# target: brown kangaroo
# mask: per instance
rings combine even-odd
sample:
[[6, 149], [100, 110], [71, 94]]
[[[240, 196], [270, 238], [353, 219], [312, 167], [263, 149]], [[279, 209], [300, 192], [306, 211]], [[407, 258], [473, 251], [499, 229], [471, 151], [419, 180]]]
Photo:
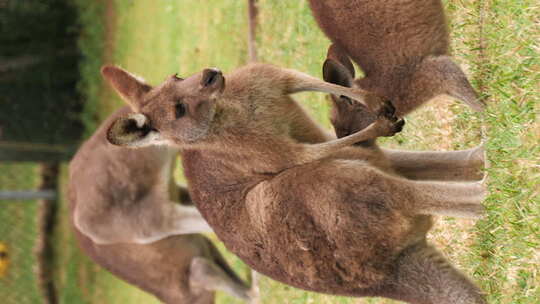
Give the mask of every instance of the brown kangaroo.
[[138, 114], [120, 118], [111, 125], [107, 137], [112, 143], [127, 146], [162, 144], [180, 147], [183, 152], [183, 163], [192, 199], [215, 232], [228, 248], [256, 270], [288, 285], [319, 292], [352, 296], [381, 296], [416, 303], [485, 303], [480, 291], [463, 275], [442, 258], [440, 254], [426, 242], [425, 236], [431, 225], [430, 215], [448, 215], [478, 218], [484, 212], [481, 203], [486, 192], [481, 182], [414, 181], [383, 172], [372, 158], [369, 149], [346, 147], [352, 143], [394, 133], [401, 123], [387, 111], [382, 112], [374, 123], [357, 133], [332, 141], [312, 144], [301, 142], [293, 127], [306, 118], [299, 106], [286, 95], [305, 90], [316, 90], [356, 99], [358, 91], [329, 84], [295, 71], [262, 64], [255, 64], [238, 69], [226, 78], [218, 70], [209, 69], [185, 79], [172, 77], [154, 89], [120, 68], [106, 66], [101, 72]]
[[243, 299], [256, 300], [256, 286], [251, 291], [231, 269], [210, 240], [195, 232], [212, 232], [209, 227], [194, 206], [181, 205], [175, 202], [190, 203], [190, 198], [186, 189], [177, 185], [171, 177], [171, 172], [177, 152], [175, 148], [151, 146], [138, 149], [128, 149], [112, 145], [105, 140], [107, 128], [113, 121], [132, 112], [125, 106], [107, 119], [88, 141], [84, 143], [70, 163], [69, 195], [72, 219], [76, 236], [83, 251], [97, 263], [120, 278], [152, 294], [165, 303], [214, 303], [214, 290], [221, 290]]
[[[336, 57], [344, 58], [349, 57], [360, 66], [366, 76], [354, 81], [354, 86], [374, 93], [385, 99], [390, 100], [396, 109], [398, 117], [402, 117], [424, 103], [438, 95], [447, 94], [463, 101], [475, 110], [480, 111], [486, 106], [477, 96], [460, 67], [454, 63], [448, 55], [449, 41], [443, 6], [440, 0], [389, 0], [385, 1], [373, 0], [310, 0], [310, 5], [314, 16], [319, 26], [335, 45], [335, 53], [342, 53]], [[344, 70], [353, 66], [344, 65], [330, 57], [325, 64], [333, 69]]]
[[[430, 151], [418, 152], [395, 150], [381, 148], [376, 145], [376, 138], [357, 143], [361, 147], [368, 148], [379, 154], [382, 162], [386, 161], [390, 169], [394, 172], [409, 179], [458, 181], [473, 180], [478, 180], [483, 178], [482, 168], [484, 163], [484, 149], [482, 145], [472, 149], [459, 151], [443, 152]], [[338, 138], [347, 136], [365, 128], [376, 120], [377, 116], [370, 112], [364, 105], [344, 96], [330, 95], [332, 105], [330, 119]], [[328, 51], [327, 58], [323, 67], [323, 77], [325, 81], [348, 87], [354, 86], [354, 70], [353, 65], [349, 58], [338, 51], [335, 45], [331, 45]]]

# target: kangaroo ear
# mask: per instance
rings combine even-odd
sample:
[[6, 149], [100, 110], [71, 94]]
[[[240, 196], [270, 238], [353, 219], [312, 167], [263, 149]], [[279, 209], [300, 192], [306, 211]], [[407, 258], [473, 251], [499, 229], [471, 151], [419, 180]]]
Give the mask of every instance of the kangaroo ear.
[[152, 128], [148, 122], [148, 119], [142, 114], [137, 113], [118, 118], [112, 122], [107, 131], [107, 139], [111, 144], [119, 146], [136, 147], [142, 147], [158, 143], [160, 136], [159, 132]]
[[206, 91], [215, 96], [215, 95], [220, 93], [224, 91], [225, 85], [225, 79], [222, 73], [219, 69], [213, 68], [208, 68], [203, 70], [201, 74], [200, 85], [201, 89]]
[[347, 87], [352, 87], [353, 81], [354, 80], [349, 71], [343, 65], [336, 61], [332, 59], [326, 59], [323, 65], [323, 79], [327, 82]]
[[[355, 77], [355, 73], [354, 66], [345, 52], [335, 44], [331, 44], [327, 52], [327, 60], [330, 59], [333, 61], [333, 64], [338, 64], [342, 74], [341, 76], [342, 78], [347, 77], [351, 79], [351, 83]], [[324, 67], [323, 70], [324, 72]]]
[[118, 67], [114, 66], [104, 66], [101, 70], [102, 75], [106, 79], [125, 101], [129, 104], [133, 111], [138, 112], [140, 109], [143, 96], [153, 88], [141, 79]]

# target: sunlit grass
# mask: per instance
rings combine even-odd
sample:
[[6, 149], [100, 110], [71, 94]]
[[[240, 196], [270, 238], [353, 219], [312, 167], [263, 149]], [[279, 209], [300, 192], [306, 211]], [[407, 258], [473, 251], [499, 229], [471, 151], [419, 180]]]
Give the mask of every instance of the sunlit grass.
[[[0, 241], [7, 250], [8, 260], [6, 271], [0, 277], [0, 295], [5, 303], [34, 303], [40, 299], [40, 294], [36, 282], [36, 278], [31, 275], [37, 259], [33, 254], [34, 241], [37, 234], [37, 221], [36, 217], [38, 206], [34, 200], [15, 201], [7, 200], [0, 200]], [[35, 189], [39, 181], [36, 175], [37, 165], [30, 163], [7, 163], [0, 163], [0, 191], [25, 191]]]

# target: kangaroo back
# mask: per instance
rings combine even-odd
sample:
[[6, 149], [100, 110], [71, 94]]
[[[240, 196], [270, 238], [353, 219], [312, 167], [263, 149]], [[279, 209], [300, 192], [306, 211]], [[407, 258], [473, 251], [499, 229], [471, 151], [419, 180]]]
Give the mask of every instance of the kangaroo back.
[[448, 36], [443, 8], [440, 0], [419, 0], [413, 1], [391, 0], [386, 1], [370, 0], [357, 1], [353, 0], [310, 0], [311, 7], [314, 16], [319, 25], [329, 38], [347, 53], [362, 69], [369, 78], [395, 67], [405, 67], [412, 64], [428, 55], [445, 55], [448, 50]]
[[340, 1], [336, 0], [325, 1], [317, 0], [310, 0], [311, 7], [316, 20], [323, 31], [337, 47], [344, 52], [342, 58], [348, 56], [363, 69], [365, 77], [354, 82], [355, 86], [377, 94], [392, 101], [400, 118], [437, 95], [447, 94], [463, 101], [476, 111], [481, 111], [485, 106], [478, 98], [463, 72], [448, 56], [449, 41], [443, 7], [440, 0], [401, 1], [397, 0], [382, 1], [374, 0], [357, 1], [351, 0]]

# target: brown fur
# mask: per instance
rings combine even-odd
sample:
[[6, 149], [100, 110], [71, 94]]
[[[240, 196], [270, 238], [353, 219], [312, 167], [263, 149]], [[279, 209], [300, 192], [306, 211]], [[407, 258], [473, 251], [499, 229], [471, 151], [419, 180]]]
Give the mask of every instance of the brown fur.
[[[135, 150], [114, 146], [108, 143], [105, 137], [106, 128], [113, 121], [131, 112], [126, 106], [111, 116], [79, 150], [70, 164], [69, 198], [71, 203], [71, 213], [77, 239], [82, 250], [98, 264], [122, 279], [154, 295], [162, 301], [168, 303], [214, 303], [214, 290], [228, 288], [217, 288], [206, 281], [211, 280], [228, 283], [229, 291], [238, 296], [248, 299], [248, 288], [231, 269], [209, 239], [199, 234], [178, 235], [179, 231], [165, 233], [158, 231], [158, 240], [147, 244], [137, 244], [137, 235], [133, 234], [136, 226], [143, 228], [142, 234], [151, 234], [163, 228], [161, 224], [170, 220], [165, 213], [156, 212], [162, 209], [173, 217], [176, 210], [166, 208], [173, 207], [181, 198], [183, 203], [190, 203], [190, 199], [185, 188], [178, 187], [167, 172], [175, 157], [177, 151], [162, 147], [150, 146]], [[194, 274], [200, 271], [202, 267], [193, 262], [198, 259], [202, 259], [218, 270], [193, 279]], [[113, 221], [122, 225], [111, 224], [108, 215], [114, 215]], [[81, 232], [80, 226], [86, 228], [86, 233]], [[99, 237], [99, 243], [92, 239]], [[80, 223], [88, 219], [88, 223]], [[75, 224], [77, 217], [80, 222]]]
[[[482, 178], [482, 170], [484, 149], [480, 146], [470, 150], [446, 152], [427, 151], [423, 152], [417, 152], [383, 149], [376, 144], [376, 139], [371, 139], [356, 144], [372, 151], [375, 156], [379, 157], [382, 163], [388, 163], [387, 167], [399, 175], [412, 179], [457, 181], [462, 180], [478, 180]], [[377, 116], [372, 113], [363, 105], [344, 96], [330, 95], [332, 105], [330, 119], [338, 138], [344, 137], [364, 129], [376, 120]], [[328, 49], [327, 59], [323, 66], [323, 76], [326, 81], [336, 84], [349, 87], [353, 86], [354, 71], [353, 66], [349, 59], [340, 52], [335, 44]]]
[[[334, 128], [337, 137], [339, 138], [347, 136], [355, 132], [365, 128], [376, 120], [378, 117], [363, 105], [354, 101], [344, 96], [329, 95], [332, 103], [330, 114], [330, 120]], [[355, 71], [352, 63], [346, 55], [341, 51], [339, 51], [337, 45], [331, 45], [327, 54], [327, 59], [323, 65], [323, 77], [325, 81], [339, 85], [353, 88]], [[375, 142], [376, 138], [356, 144], [368, 148], [379, 149]]]
[[448, 32], [442, 4], [440, 0], [310, 0], [311, 9], [318, 24], [342, 54], [340, 58], [349, 57], [358, 64], [365, 74], [363, 78], [355, 80], [354, 86], [375, 93], [384, 99], [390, 100], [397, 111], [397, 116], [401, 117], [439, 94], [446, 94], [462, 100], [478, 112], [486, 106], [480, 100], [461, 69], [448, 56]]
[[[182, 81], [170, 80], [152, 90], [144, 97], [128, 100], [146, 118], [139, 128], [152, 129], [154, 133], [134, 139], [128, 145], [164, 143], [181, 147], [183, 151], [183, 164], [193, 200], [205, 218], [228, 248], [259, 272], [296, 287], [321, 292], [353, 296], [381, 296], [406, 300], [412, 303], [485, 303], [476, 287], [461, 276], [449, 274], [441, 285], [430, 284], [428, 271], [427, 286], [413, 285], [416, 294], [409, 297], [410, 286], [403, 283], [411, 273], [403, 270], [409, 268], [420, 271], [422, 267], [408, 263], [404, 254], [410, 250], [417, 253], [425, 242], [425, 235], [431, 226], [430, 215], [437, 214], [479, 217], [482, 213], [483, 186], [477, 182], [454, 183], [410, 180], [385, 173], [384, 165], [378, 164], [379, 158], [368, 149], [346, 147], [354, 142], [392, 134], [398, 121], [389, 116], [381, 116], [364, 130], [341, 139], [312, 144], [300, 142], [291, 127], [305, 119], [304, 112], [286, 95], [304, 90], [317, 90], [355, 98], [355, 90], [335, 87], [295, 71], [258, 64], [238, 69], [225, 78], [215, 70], [206, 70]], [[115, 77], [119, 68], [105, 67], [102, 74], [117, 88], [123, 88], [125, 77]], [[113, 122], [108, 135], [111, 140], [139, 133], [128, 129], [118, 129]], [[175, 110], [181, 102], [187, 109], [184, 115], [175, 115]], [[463, 295], [475, 301], [458, 301]], [[443, 293], [440, 288], [445, 285], [451, 290]], [[129, 86], [136, 85], [138, 79], [132, 78]], [[439, 301], [440, 294], [451, 295]], [[314, 140], [316, 136], [304, 136]]]

